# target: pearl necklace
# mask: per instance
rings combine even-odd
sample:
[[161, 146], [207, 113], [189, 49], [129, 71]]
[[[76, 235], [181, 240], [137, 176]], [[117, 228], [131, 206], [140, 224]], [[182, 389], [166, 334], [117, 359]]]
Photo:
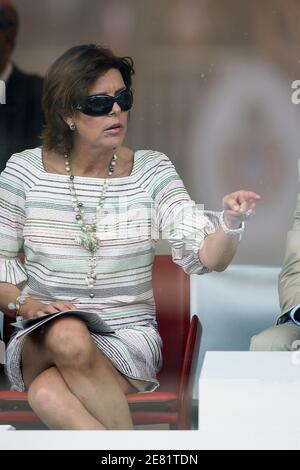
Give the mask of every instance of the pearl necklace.
[[[72, 174], [70, 157], [66, 153], [65, 158], [65, 163], [66, 171], [69, 176], [69, 187], [73, 204], [73, 207], [76, 214], [75, 218], [80, 228], [81, 232], [80, 236], [76, 238], [77, 243], [90, 252], [91, 254], [89, 261], [89, 270], [86, 277], [86, 282], [91, 291], [89, 295], [91, 299], [95, 297], [94, 291], [96, 280], [96, 252], [99, 245], [99, 241], [96, 236], [97, 224], [102, 211], [105, 197], [105, 193], [109, 185], [109, 179], [105, 179], [100, 197], [99, 202], [96, 208], [96, 212], [90, 224], [87, 224], [84, 219], [84, 214], [83, 203], [78, 200], [74, 184], [74, 175]], [[114, 154], [110, 163], [108, 171], [108, 177], [113, 174], [118, 157]]]

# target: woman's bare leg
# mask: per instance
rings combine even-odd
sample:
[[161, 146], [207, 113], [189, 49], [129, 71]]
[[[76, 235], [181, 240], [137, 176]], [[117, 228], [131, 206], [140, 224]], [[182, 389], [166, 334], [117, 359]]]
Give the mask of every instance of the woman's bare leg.
[[29, 388], [28, 395], [28, 400], [32, 408], [40, 418], [50, 429], [63, 430], [102, 430], [106, 428], [93, 416], [87, 411], [79, 400], [70, 390], [56, 367], [50, 367], [44, 371], [34, 379]]
[[51, 322], [43, 334], [35, 332], [27, 336], [23, 349], [22, 358], [24, 383], [29, 392], [31, 399], [31, 405], [39, 415], [37, 409], [40, 405], [37, 392], [39, 387], [45, 392], [42, 382], [35, 382], [35, 394], [30, 388], [34, 380], [46, 370], [59, 364], [59, 371], [68, 387], [70, 392], [90, 415], [97, 420], [100, 426], [110, 429], [132, 429], [132, 422], [125, 394], [134, 390], [130, 383], [114, 367], [111, 363], [97, 348], [91, 338], [84, 324], [78, 320], [69, 317]]
[[87, 411], [79, 400], [70, 390], [57, 369], [48, 355], [43, 343], [43, 336], [40, 329], [29, 334], [25, 340], [22, 353], [22, 373], [25, 386], [28, 391], [28, 399], [32, 408], [45, 424], [51, 429], [104, 429], [104, 426]]
[[55, 365], [54, 363], [47, 353], [44, 345], [43, 338], [43, 329], [41, 328], [34, 331], [25, 337], [24, 343], [22, 349], [22, 358], [21, 362], [22, 366], [22, 375], [26, 390], [28, 390], [30, 386], [34, 379], [47, 369]]
[[108, 429], [133, 429], [131, 416], [125, 394], [133, 390], [132, 385], [115, 368], [112, 364], [96, 346], [93, 341], [84, 323], [69, 317], [52, 323], [45, 335], [45, 344], [48, 352], [69, 388], [91, 414], [103, 425]]

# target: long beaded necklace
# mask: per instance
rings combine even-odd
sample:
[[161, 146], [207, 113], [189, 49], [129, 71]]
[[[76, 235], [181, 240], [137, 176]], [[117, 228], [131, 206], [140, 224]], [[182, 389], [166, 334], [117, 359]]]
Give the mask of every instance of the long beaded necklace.
[[[94, 290], [96, 282], [96, 252], [99, 245], [99, 241], [96, 236], [97, 225], [97, 221], [101, 215], [105, 198], [105, 194], [109, 184], [109, 179], [105, 179], [100, 197], [99, 202], [96, 208], [96, 212], [91, 223], [87, 224], [84, 219], [84, 212], [83, 203], [79, 201], [76, 192], [74, 182], [74, 176], [72, 173], [70, 157], [65, 153], [65, 163], [66, 171], [69, 176], [69, 187], [75, 213], [76, 213], [75, 218], [80, 228], [81, 232], [80, 236], [76, 240], [80, 245], [91, 253], [88, 264], [89, 268], [86, 278], [86, 283], [91, 290], [89, 294], [90, 298], [94, 298], [95, 294]], [[118, 157], [114, 154], [111, 160], [108, 170], [108, 177], [113, 174]]]

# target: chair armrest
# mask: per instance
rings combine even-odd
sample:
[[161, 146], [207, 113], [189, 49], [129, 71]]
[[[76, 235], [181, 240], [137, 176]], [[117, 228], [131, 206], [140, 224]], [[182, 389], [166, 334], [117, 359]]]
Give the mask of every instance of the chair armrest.
[[144, 411], [154, 409], [152, 410], [178, 411], [178, 397], [176, 394], [168, 392], [142, 392], [144, 393], [129, 394], [126, 396], [128, 404], [129, 404], [131, 411], [138, 410], [142, 410]]
[[182, 407], [181, 420], [182, 429], [187, 429], [187, 422], [190, 418], [190, 413], [192, 402], [192, 395], [195, 378], [195, 374], [197, 367], [197, 363], [199, 356], [200, 345], [202, 333], [202, 327], [197, 315], [193, 315], [190, 324], [185, 350], [184, 358], [181, 372], [181, 376], [179, 392], [179, 398]]
[[5, 391], [0, 391], [0, 400], [4, 400], [23, 401], [27, 401], [27, 392], [20, 392], [16, 391], [4, 390]]

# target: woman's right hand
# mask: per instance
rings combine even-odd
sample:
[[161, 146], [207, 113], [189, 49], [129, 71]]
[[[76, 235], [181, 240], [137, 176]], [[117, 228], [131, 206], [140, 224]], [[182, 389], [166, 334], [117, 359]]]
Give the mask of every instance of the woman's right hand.
[[28, 319], [36, 317], [46, 316], [52, 314], [62, 311], [69, 310], [73, 310], [77, 307], [72, 303], [68, 301], [57, 301], [53, 303], [47, 304], [38, 301], [33, 299], [27, 299], [25, 303], [21, 307], [20, 314], [24, 319]]

